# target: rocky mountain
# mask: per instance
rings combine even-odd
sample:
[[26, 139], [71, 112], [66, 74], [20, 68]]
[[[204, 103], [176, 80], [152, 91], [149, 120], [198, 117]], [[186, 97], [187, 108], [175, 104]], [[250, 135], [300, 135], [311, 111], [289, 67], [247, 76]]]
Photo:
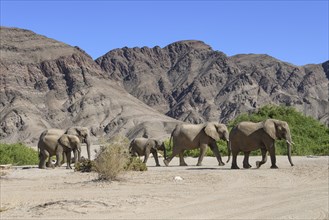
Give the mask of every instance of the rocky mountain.
[[230, 57], [219, 51], [215, 51], [208, 45], [201, 41], [180, 41], [161, 48], [157, 46], [153, 48], [142, 47], [115, 49], [100, 57], [96, 61], [112, 80], [119, 82], [124, 89], [134, 96], [153, 108], [171, 117], [184, 121], [195, 123], [207, 121], [217, 121], [226, 122], [242, 112], [253, 111], [266, 104], [274, 103], [280, 105], [293, 106], [305, 114], [313, 117], [329, 125], [329, 75], [328, 71], [329, 61], [321, 64], [314, 64], [302, 66], [296, 66], [276, 59], [267, 55], [243, 54]]
[[81, 49], [57, 41], [23, 29], [1, 27], [0, 32], [0, 140], [7, 143], [20, 141], [35, 144], [40, 134], [44, 129], [53, 127], [62, 128], [79, 125], [89, 127], [95, 141], [100, 138], [109, 138], [118, 134], [124, 135], [131, 139], [138, 136], [168, 137], [175, 125], [181, 121], [196, 123], [207, 121], [217, 121], [226, 122], [242, 112], [252, 111], [268, 103], [282, 104], [295, 107], [307, 115], [312, 116], [329, 125], [329, 94], [328, 78], [329, 61], [316, 65], [296, 66], [276, 59], [267, 55], [246, 54], [229, 57], [220, 51], [215, 51], [208, 45], [200, 41], [182, 41], [171, 44], [163, 48], [158, 47], [124, 48], [112, 50], [95, 61]]
[[107, 138], [117, 134], [125, 135], [129, 138], [140, 136], [167, 137], [175, 125], [177, 121], [158, 112], [129, 94], [114, 81], [108, 79], [107, 75], [93, 59], [78, 47], [73, 47], [49, 38], [39, 35], [27, 30], [12, 28], [1, 27], [0, 68], [0, 136], [1, 142], [8, 143], [22, 141], [35, 144], [41, 132], [47, 128], [66, 128], [73, 125], [86, 126], [90, 128], [95, 141], [99, 138]]

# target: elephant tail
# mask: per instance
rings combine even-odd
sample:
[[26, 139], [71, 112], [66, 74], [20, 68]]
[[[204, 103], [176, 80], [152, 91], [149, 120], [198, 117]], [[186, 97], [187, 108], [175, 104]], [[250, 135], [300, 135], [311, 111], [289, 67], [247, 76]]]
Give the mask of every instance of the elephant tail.
[[227, 143], [228, 156], [228, 160], [226, 162], [227, 164], [230, 160], [231, 152], [231, 143], [229, 140]]
[[39, 159], [41, 156], [41, 150], [40, 150], [43, 140], [43, 139], [48, 132], [48, 130], [46, 130], [42, 132], [39, 138], [38, 145], [37, 146]]
[[169, 141], [169, 145], [168, 143], [169, 147], [169, 151], [170, 150], [172, 149], [171, 142], [172, 144], [173, 134], [175, 130], [171, 133], [171, 135]]
[[134, 144], [135, 139], [133, 139], [130, 143], [128, 150], [129, 154], [132, 154], [133, 142]]

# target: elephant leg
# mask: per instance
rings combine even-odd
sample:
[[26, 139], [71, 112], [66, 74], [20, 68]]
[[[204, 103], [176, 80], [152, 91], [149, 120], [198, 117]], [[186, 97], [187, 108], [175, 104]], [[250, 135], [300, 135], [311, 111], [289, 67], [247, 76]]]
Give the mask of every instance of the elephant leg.
[[52, 164], [52, 159], [50, 155], [49, 154], [48, 160], [46, 164], [46, 167], [54, 168], [55, 167], [53, 163]]
[[77, 166], [79, 161], [80, 162], [79, 158], [78, 160], [78, 156], [79, 152], [76, 150], [74, 150], [74, 158], [75, 162], [74, 160], [75, 169]]
[[158, 154], [157, 150], [153, 149], [151, 149], [151, 152], [155, 160], [156, 166], [160, 166], [158, 158]]
[[267, 149], [265, 148], [261, 148], [262, 157], [262, 161], [256, 161], [256, 167], [259, 168], [259, 167], [267, 162]]
[[215, 156], [216, 156], [218, 163], [219, 166], [224, 166], [225, 164], [222, 160], [222, 158], [220, 154], [220, 152], [216, 144], [217, 143], [212, 143], [214, 144], [210, 145], [210, 147]]
[[150, 151], [150, 149], [146, 149], [144, 155], [144, 159], [143, 163], [145, 163], [146, 164], [149, 157]]
[[56, 153], [56, 160], [55, 167], [60, 167], [61, 166], [60, 159], [60, 155], [63, 153], [57, 152]]
[[206, 152], [206, 150], [207, 146], [205, 145], [201, 145], [200, 149], [200, 153], [196, 167], [197, 166], [202, 166], [202, 161]]
[[237, 165], [237, 156], [239, 152], [240, 151], [234, 150], [232, 150], [232, 162], [231, 169], [240, 169]]
[[168, 166], [172, 159], [178, 154], [179, 154], [178, 148], [174, 147], [173, 146], [173, 151], [171, 156], [166, 159], [163, 160], [164, 164], [167, 166]]
[[50, 158], [49, 153], [44, 150], [40, 150], [39, 159], [39, 168], [42, 169], [46, 169], [46, 162], [48, 155]]
[[66, 169], [72, 169], [71, 164], [71, 152], [69, 149], [66, 153], [67, 160], [67, 164]]
[[250, 151], [246, 152], [244, 152], [244, 154], [243, 167], [246, 169], [248, 169], [252, 167], [249, 163], [249, 159]]
[[[81, 150], [80, 151], [78, 151], [78, 153], [77, 153], [77, 159], [75, 159], [75, 161], [78, 160], [79, 162], [81, 161]], [[90, 158], [90, 155], [87, 157]], [[90, 159], [89, 159], [90, 160]], [[76, 162], [75, 162], [76, 163]]]
[[180, 166], [188, 166], [184, 159], [184, 150], [182, 150], [179, 154], [180, 162]]
[[277, 169], [278, 167], [276, 166], [276, 162], [275, 147], [273, 143], [272, 147], [270, 147], [269, 151], [271, 159], [271, 164], [272, 164], [270, 168], [273, 169]]
[[63, 152], [62, 157], [62, 161], [61, 159], [60, 165], [63, 165], [67, 160], [67, 158], [65, 152]]

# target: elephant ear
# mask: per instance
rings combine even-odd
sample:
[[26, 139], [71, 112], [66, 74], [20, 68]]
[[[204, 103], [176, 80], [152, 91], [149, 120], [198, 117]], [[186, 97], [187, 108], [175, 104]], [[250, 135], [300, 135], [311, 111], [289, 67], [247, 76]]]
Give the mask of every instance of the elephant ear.
[[271, 119], [267, 119], [266, 121], [265, 119], [264, 125], [264, 129], [267, 134], [272, 138], [275, 140], [276, 139], [277, 139], [276, 131], [276, 127], [275, 122]]
[[61, 145], [67, 148], [71, 149], [71, 146], [70, 141], [68, 135], [64, 134], [63, 134], [58, 141], [60, 145]]
[[216, 125], [213, 123], [209, 123], [205, 126], [205, 130], [204, 128], [206, 134], [213, 139], [217, 141], [220, 140], [220, 137], [218, 132], [217, 129]]

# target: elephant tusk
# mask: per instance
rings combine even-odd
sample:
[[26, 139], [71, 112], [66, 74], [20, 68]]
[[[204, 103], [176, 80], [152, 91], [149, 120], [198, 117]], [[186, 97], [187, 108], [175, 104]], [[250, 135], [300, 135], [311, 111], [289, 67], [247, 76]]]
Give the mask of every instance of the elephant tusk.
[[291, 142], [287, 140], [286, 139], [286, 143], [288, 143], [290, 145], [295, 145], [295, 143], [291, 141]]

